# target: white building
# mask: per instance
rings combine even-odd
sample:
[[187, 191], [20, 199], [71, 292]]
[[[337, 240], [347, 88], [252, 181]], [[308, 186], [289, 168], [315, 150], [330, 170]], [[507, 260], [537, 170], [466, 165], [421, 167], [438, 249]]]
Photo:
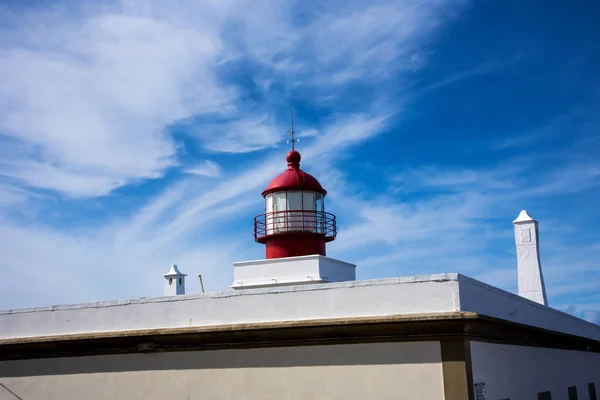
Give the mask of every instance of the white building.
[[[595, 387], [600, 384], [600, 326], [547, 307], [538, 248], [537, 223], [527, 215], [515, 221], [520, 296], [455, 273], [362, 281], [355, 281], [354, 265], [331, 259], [320, 253], [274, 257], [282, 252], [296, 252], [308, 247], [326, 252], [315, 237], [298, 240], [297, 235], [335, 236], [335, 220], [327, 227], [317, 224], [321, 217], [317, 206], [291, 210], [288, 200], [281, 202], [281, 209], [265, 211], [262, 241], [272, 241], [269, 259], [235, 263], [233, 290], [213, 293], [184, 295], [184, 275], [174, 266], [165, 276], [165, 297], [0, 311], [0, 399], [396, 399], [445, 400], [468, 399], [596, 399]], [[278, 187], [293, 199], [294, 187]], [[301, 195], [311, 201], [319, 196]], [[278, 236], [269, 236], [276, 228]]]

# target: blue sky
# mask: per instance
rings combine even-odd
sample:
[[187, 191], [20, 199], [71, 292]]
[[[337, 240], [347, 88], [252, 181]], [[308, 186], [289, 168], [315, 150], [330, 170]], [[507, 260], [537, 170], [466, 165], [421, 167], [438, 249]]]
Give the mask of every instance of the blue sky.
[[224, 290], [232, 283], [233, 261], [263, 258], [263, 246], [253, 241], [252, 218], [263, 210], [261, 192], [274, 175], [284, 170], [290, 108], [294, 106], [304, 169], [317, 177], [328, 191], [325, 207], [338, 216], [339, 238], [327, 247], [330, 256], [358, 264], [358, 279], [456, 271], [513, 292], [516, 288], [516, 260], [511, 221], [525, 208], [540, 222], [542, 260], [550, 305], [562, 309], [574, 304], [577, 313], [587, 309], [600, 310], [600, 255], [598, 189], [600, 182], [599, 127], [600, 91], [600, 3], [590, 0], [576, 3], [549, 0], [510, 2], [451, 0], [288, 1], [250, 0], [164, 0], [58, 1], [5, 1], [0, 6], [0, 271], [3, 275], [0, 308], [7, 308], [161, 295], [162, 276], [173, 262], [190, 275], [188, 293], [201, 290], [195, 276], [202, 273], [207, 290]]

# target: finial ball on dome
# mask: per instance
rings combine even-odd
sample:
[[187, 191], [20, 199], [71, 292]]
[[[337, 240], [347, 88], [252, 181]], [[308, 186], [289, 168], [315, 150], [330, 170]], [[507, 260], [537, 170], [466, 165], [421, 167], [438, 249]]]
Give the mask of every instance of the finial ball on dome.
[[292, 150], [287, 154], [286, 159], [289, 165], [290, 164], [295, 164], [299, 165], [300, 161], [301, 161], [301, 157], [300, 153], [294, 150]]

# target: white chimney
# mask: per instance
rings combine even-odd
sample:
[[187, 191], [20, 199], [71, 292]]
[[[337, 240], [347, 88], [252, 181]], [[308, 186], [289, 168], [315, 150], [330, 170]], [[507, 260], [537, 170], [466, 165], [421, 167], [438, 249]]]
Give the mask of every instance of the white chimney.
[[181, 273], [178, 269], [177, 265], [173, 264], [168, 272], [164, 275], [165, 279], [164, 292], [164, 296], [170, 296], [181, 295], [185, 294], [185, 278], [186, 274]]
[[518, 295], [541, 304], [547, 305], [547, 300], [546, 293], [540, 260], [539, 249], [538, 222], [529, 215], [526, 210], [522, 210], [517, 219], [513, 221], [516, 246], [517, 250], [518, 276]]

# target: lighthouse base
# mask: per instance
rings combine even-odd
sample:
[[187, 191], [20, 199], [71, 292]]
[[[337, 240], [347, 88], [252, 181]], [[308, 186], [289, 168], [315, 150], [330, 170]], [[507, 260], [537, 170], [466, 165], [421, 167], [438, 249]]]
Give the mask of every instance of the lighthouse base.
[[319, 255], [302, 256], [238, 262], [234, 263], [234, 283], [230, 286], [234, 289], [242, 289], [305, 284], [350, 281], [356, 280], [355, 270], [356, 265]]
[[326, 256], [326, 242], [325, 237], [321, 235], [299, 234], [288, 234], [282, 235], [278, 235], [265, 238], [264, 241], [266, 252], [266, 259], [274, 259], [290, 257], [296, 257], [306, 255], [317, 255]]

